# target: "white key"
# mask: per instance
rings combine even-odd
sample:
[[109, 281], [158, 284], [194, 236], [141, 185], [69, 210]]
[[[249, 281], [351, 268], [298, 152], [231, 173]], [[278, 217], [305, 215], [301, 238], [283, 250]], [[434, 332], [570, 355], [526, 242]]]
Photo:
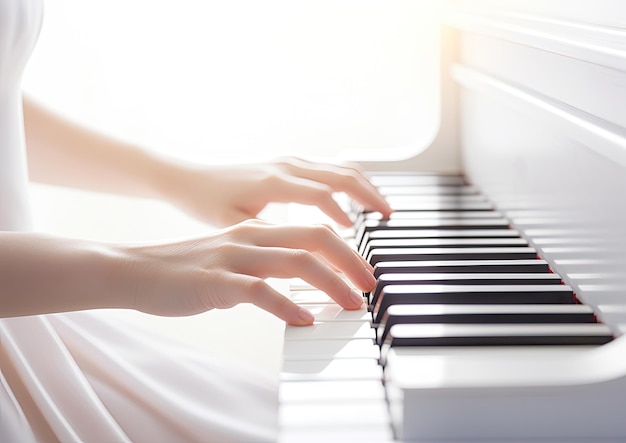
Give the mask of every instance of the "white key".
[[363, 321], [367, 322], [372, 320], [371, 313], [367, 311], [365, 304], [361, 309], [355, 310], [344, 310], [341, 306], [334, 304], [300, 304], [300, 306], [310, 311], [314, 315], [316, 320], [320, 322], [333, 321]]
[[312, 325], [308, 326], [288, 326], [285, 331], [285, 340], [290, 340], [294, 339], [305, 340], [336, 339], [342, 338], [349, 339], [364, 338], [375, 339], [375, 331], [371, 327], [369, 322], [357, 323], [359, 322], [330, 322], [322, 323], [316, 322]]
[[336, 358], [363, 358], [380, 359], [380, 348], [376, 345], [372, 339], [351, 339], [299, 340], [285, 340], [283, 351], [283, 358], [286, 360], [329, 359]]
[[603, 304], [598, 306], [596, 312], [599, 318], [608, 325], [619, 331], [625, 327], [626, 327], [626, 304], [621, 304], [611, 305]]
[[336, 359], [333, 360], [285, 361], [280, 376], [281, 381], [330, 380], [382, 380], [382, 368], [374, 359]]
[[289, 280], [289, 283], [290, 291], [294, 292], [301, 291], [318, 290], [316, 287], [310, 284], [304, 280], [299, 278], [294, 278]]
[[281, 383], [279, 390], [279, 400], [281, 404], [288, 403], [311, 403], [323, 401], [349, 401], [374, 400], [384, 400], [385, 396], [384, 387], [381, 380], [371, 380], [349, 381], [298, 381]]
[[289, 293], [287, 297], [295, 303], [300, 304], [337, 304], [334, 300], [324, 292], [319, 290], [306, 290], [300, 291]]
[[624, 304], [624, 287], [620, 284], [604, 284], [582, 284], [578, 285], [580, 291], [579, 295], [584, 303], [589, 305], [596, 306], [603, 304]]
[[298, 427], [309, 427], [314, 426], [323, 429], [329, 427], [352, 427], [356, 428], [360, 425], [387, 425], [389, 421], [387, 407], [385, 401], [371, 400], [365, 400], [356, 402], [346, 403], [326, 402], [309, 404], [289, 403], [281, 406], [279, 413], [279, 423], [283, 428]]
[[364, 424], [359, 426], [329, 427], [324, 428], [314, 425], [307, 427], [299, 427], [283, 429], [279, 438], [279, 443], [365, 443], [369, 442], [376, 443], [394, 443], [393, 434], [389, 425], [382, 424], [376, 425]]

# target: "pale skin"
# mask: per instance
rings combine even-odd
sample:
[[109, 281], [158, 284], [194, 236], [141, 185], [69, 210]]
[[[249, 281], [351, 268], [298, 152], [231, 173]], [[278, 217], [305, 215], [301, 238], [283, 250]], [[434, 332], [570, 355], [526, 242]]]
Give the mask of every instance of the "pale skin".
[[273, 289], [264, 279], [300, 277], [327, 293], [345, 309], [359, 309], [363, 300], [337, 272], [342, 272], [360, 291], [369, 291], [375, 284], [371, 267], [331, 229], [325, 226], [279, 226], [253, 219], [269, 202], [296, 202], [318, 206], [339, 224], [350, 225], [350, 220], [333, 198], [334, 192], [344, 192], [369, 209], [389, 215], [392, 210], [358, 167], [318, 164], [296, 159], [288, 159], [256, 165], [200, 166], [160, 157], [148, 151], [91, 131], [64, 120], [31, 100], [24, 99], [25, 126], [30, 175], [34, 181], [132, 196], [163, 199], [200, 220], [224, 228], [203, 237], [176, 242], [141, 245], [110, 244], [54, 237], [33, 233], [0, 232], [0, 280], [4, 284], [0, 296], [1, 316], [6, 317], [101, 308], [127, 308], [167, 316], [191, 315], [213, 309], [228, 308], [240, 303], [252, 303], [293, 325], [308, 325], [314, 321], [313, 316]]

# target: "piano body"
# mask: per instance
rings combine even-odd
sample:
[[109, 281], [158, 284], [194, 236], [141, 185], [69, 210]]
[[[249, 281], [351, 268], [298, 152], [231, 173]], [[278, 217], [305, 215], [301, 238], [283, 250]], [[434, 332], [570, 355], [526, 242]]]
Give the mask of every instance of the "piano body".
[[[344, 312], [318, 291], [294, 284], [290, 296], [317, 314], [315, 326], [286, 329], [280, 389], [280, 433], [282, 442], [325, 441], [486, 441], [583, 442], [626, 441], [626, 276], [626, 19], [626, 7], [617, 0], [587, 2], [523, 0], [454, 1], [443, 16], [441, 28], [441, 129], [425, 151], [405, 161], [364, 164], [398, 210], [390, 221], [380, 221], [375, 214], [355, 213], [355, 246], [375, 261], [379, 279], [377, 293], [365, 294], [371, 308]], [[587, 316], [585, 321], [565, 316], [576, 311]]]

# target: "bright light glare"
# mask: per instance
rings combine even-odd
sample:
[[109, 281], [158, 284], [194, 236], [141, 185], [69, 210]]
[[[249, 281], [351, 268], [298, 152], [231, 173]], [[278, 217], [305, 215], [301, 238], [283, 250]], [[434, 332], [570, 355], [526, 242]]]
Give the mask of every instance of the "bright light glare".
[[226, 158], [291, 154], [339, 155], [358, 159], [395, 158], [411, 155], [424, 148], [439, 125], [438, 41], [438, 0], [190, 0], [166, 1], [144, 0], [49, 0], [46, 5], [45, 25], [25, 76], [24, 89], [64, 113], [95, 126], [141, 144], [200, 161], [218, 161]]

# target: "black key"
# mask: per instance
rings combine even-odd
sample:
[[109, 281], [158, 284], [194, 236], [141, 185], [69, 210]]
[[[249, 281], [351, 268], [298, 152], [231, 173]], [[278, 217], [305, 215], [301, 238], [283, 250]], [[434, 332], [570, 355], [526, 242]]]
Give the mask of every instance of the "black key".
[[[441, 218], [452, 219], [481, 218], [502, 218], [502, 214], [497, 211], [443, 211], [439, 212], [435, 211], [401, 211], [399, 212], [393, 212], [389, 218], [390, 220], [401, 219], [443, 219]], [[365, 212], [358, 218], [356, 223], [359, 223], [359, 220], [382, 220], [382, 214], [378, 212]]]
[[440, 304], [432, 305], [425, 305], [393, 305], [386, 310], [377, 329], [377, 339], [379, 344], [383, 343], [391, 327], [396, 324], [452, 323], [462, 324], [467, 323], [487, 324], [492, 323], [528, 323], [597, 323], [592, 307], [580, 304], [534, 305], [444, 305]]
[[505, 229], [498, 228], [494, 229], [424, 229], [374, 230], [368, 233], [368, 240], [389, 239], [428, 238], [511, 238], [520, 236], [518, 231], [513, 229]]
[[612, 331], [606, 325], [585, 323], [581, 324], [414, 324], [405, 324], [395, 325], [390, 329], [385, 341], [385, 346], [501, 346], [524, 345], [599, 345], [607, 343], [613, 339]]
[[371, 309], [373, 313], [373, 323], [380, 323], [385, 312], [389, 306], [403, 304], [567, 304], [576, 303], [572, 288], [566, 285], [386, 285], [380, 293], [376, 302]]
[[528, 259], [537, 258], [537, 253], [535, 249], [531, 247], [497, 247], [471, 248], [393, 248], [387, 249], [381, 248], [373, 250], [368, 258], [368, 262], [373, 266], [381, 262], [395, 261], [444, 260], [499, 260]]
[[376, 230], [365, 233], [361, 242], [359, 250], [362, 253], [370, 240], [389, 239], [437, 238], [515, 238], [519, 237], [519, 232], [512, 229], [413, 229], [405, 230]]
[[503, 218], [484, 219], [480, 218], [478, 219], [426, 219], [406, 220], [402, 219], [388, 220], [365, 220], [356, 228], [356, 239], [359, 244], [361, 243], [365, 233], [381, 230], [391, 231], [392, 230], [416, 230], [420, 229], [439, 230], [453, 229], [451, 230], [468, 229], [508, 229], [510, 226], [509, 221]]
[[462, 285], [543, 285], [552, 284], [559, 285], [563, 282], [558, 274], [550, 273], [495, 273], [491, 274], [475, 273], [411, 273], [409, 274], [384, 274], [378, 277], [376, 285], [373, 291], [368, 295], [369, 303], [375, 305], [382, 290], [388, 285], [437, 285], [441, 284]]
[[449, 238], [431, 238], [427, 239], [372, 239], [363, 250], [362, 255], [367, 258], [372, 252], [378, 249], [397, 249], [420, 248], [455, 248], [498, 247], [528, 247], [527, 240], [520, 238], [463, 238], [459, 239]]
[[439, 261], [400, 261], [380, 262], [375, 265], [374, 270], [374, 276], [378, 279], [382, 274], [398, 273], [500, 273], [546, 273], [551, 272], [550, 267], [547, 261], [539, 259], [526, 259], [524, 260], [461, 260]]
[[456, 230], [465, 229], [509, 229], [510, 223], [506, 218], [475, 218], [459, 219], [437, 218], [424, 218], [422, 219], [401, 219], [379, 220], [365, 220], [359, 228], [363, 228], [366, 232], [381, 230], [404, 230], [435, 229], [439, 230], [450, 229]]

